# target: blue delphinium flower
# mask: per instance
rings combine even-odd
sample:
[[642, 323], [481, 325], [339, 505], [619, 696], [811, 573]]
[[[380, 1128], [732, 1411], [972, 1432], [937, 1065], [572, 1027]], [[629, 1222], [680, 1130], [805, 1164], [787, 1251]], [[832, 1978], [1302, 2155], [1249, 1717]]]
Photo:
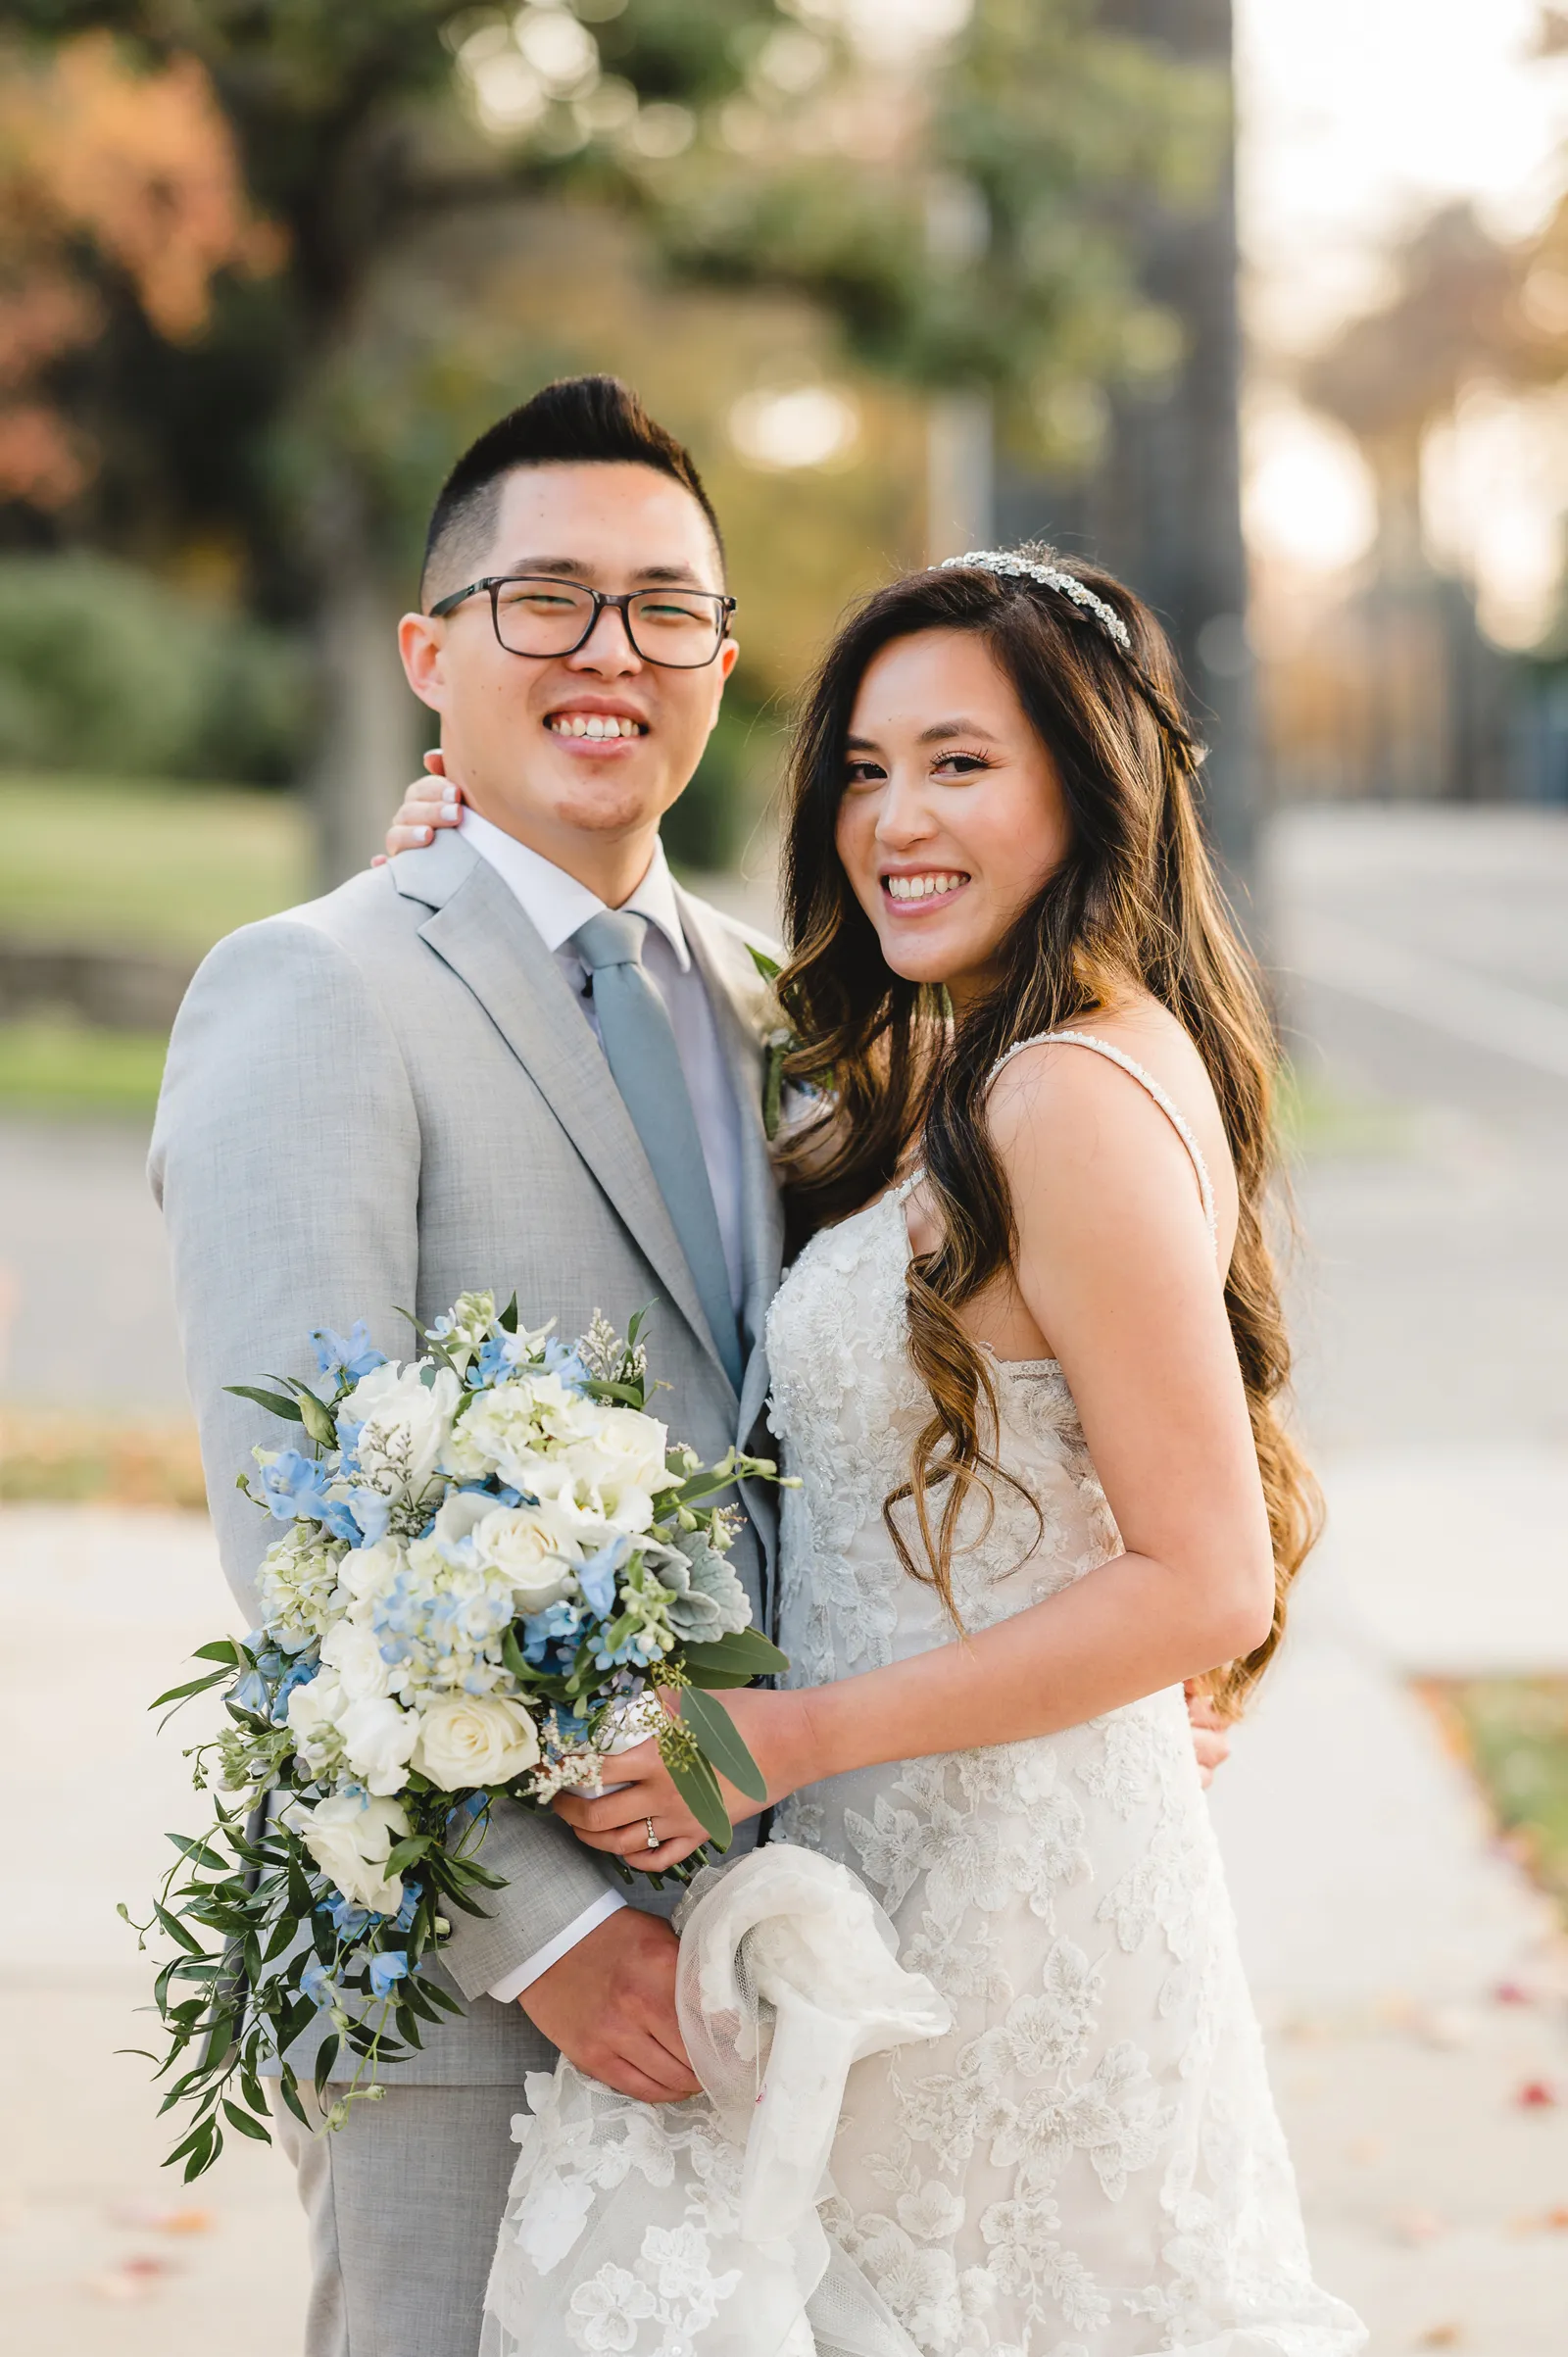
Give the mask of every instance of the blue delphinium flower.
[[374, 1951], [369, 1958], [369, 1979], [371, 1995], [376, 1998], [386, 1998], [395, 1983], [407, 1975], [409, 1968], [407, 1954], [402, 1951]]
[[347, 1504], [365, 1546], [376, 1546], [386, 1535], [394, 1500], [383, 1494], [366, 1487], [356, 1487], [350, 1493]]
[[318, 1958], [312, 1956], [302, 1971], [300, 1984], [302, 1992], [318, 2010], [326, 2011], [338, 2001], [338, 1989], [326, 1966]]
[[313, 1680], [318, 1673], [320, 1665], [318, 1657], [294, 1659], [276, 1688], [272, 1702], [271, 1717], [273, 1723], [279, 1725], [286, 1724], [288, 1697], [296, 1688]]
[[234, 1687], [230, 1699], [239, 1709], [265, 1717], [269, 1715], [270, 1698], [266, 1681], [257, 1670], [252, 1670]]
[[393, 1922], [393, 1928], [400, 1933], [406, 1933], [411, 1929], [416, 1911], [422, 1893], [422, 1883], [416, 1879], [406, 1883], [404, 1899]]
[[603, 1621], [613, 1612], [616, 1600], [615, 1576], [630, 1551], [631, 1541], [622, 1534], [609, 1543], [579, 1568], [577, 1576], [581, 1593], [596, 1618]]
[[344, 1376], [356, 1383], [379, 1365], [386, 1363], [386, 1355], [372, 1346], [366, 1320], [355, 1321], [347, 1339], [328, 1327], [313, 1331], [312, 1338], [317, 1350], [318, 1369], [323, 1375]]
[[328, 1479], [325, 1466], [292, 1449], [284, 1449], [269, 1463], [260, 1468], [262, 1494], [272, 1517], [281, 1521], [318, 1517]]
[[585, 1617], [578, 1605], [562, 1599], [523, 1619], [523, 1652], [526, 1662], [535, 1667], [547, 1664], [561, 1672], [570, 1669]]
[[553, 1336], [546, 1344], [544, 1355], [544, 1370], [559, 1378], [564, 1388], [581, 1396], [592, 1378], [576, 1348]]
[[357, 1940], [368, 1928], [380, 1922], [384, 1919], [356, 1905], [340, 1893], [318, 1903], [317, 1911], [327, 1916], [340, 1939], [349, 1941]]

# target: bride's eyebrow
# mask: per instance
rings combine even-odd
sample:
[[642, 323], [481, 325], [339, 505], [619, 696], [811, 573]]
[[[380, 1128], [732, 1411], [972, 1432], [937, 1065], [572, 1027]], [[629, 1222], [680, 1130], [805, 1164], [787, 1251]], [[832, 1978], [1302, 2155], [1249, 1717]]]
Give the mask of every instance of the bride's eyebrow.
[[968, 717], [959, 715], [937, 721], [922, 731], [916, 741], [922, 745], [936, 744], [952, 738], [963, 736], [991, 739], [992, 733], [984, 724]]

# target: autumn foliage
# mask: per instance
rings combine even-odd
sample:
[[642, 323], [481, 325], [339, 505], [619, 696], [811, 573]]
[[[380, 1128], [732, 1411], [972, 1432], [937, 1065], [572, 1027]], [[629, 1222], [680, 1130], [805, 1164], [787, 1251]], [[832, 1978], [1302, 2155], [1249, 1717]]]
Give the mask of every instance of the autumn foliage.
[[98, 333], [105, 276], [116, 273], [132, 291], [150, 326], [169, 342], [194, 341], [208, 323], [214, 279], [220, 270], [266, 273], [282, 260], [280, 234], [251, 211], [227, 123], [200, 63], [185, 55], [152, 71], [132, 67], [107, 33], [92, 33], [38, 58], [0, 51], [0, 495], [57, 507], [74, 497], [91, 472], [92, 454], [50, 406], [45, 381], [50, 364]]

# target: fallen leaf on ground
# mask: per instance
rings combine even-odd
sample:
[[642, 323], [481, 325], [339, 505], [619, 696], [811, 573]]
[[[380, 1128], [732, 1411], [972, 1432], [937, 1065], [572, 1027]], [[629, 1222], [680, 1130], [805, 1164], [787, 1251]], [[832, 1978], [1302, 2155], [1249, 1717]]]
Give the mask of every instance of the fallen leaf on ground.
[[1391, 2230], [1397, 2238], [1412, 2244], [1420, 2244], [1438, 2237], [1446, 2231], [1446, 2223], [1434, 2212], [1421, 2209], [1409, 2209], [1395, 2214], [1390, 2222]]
[[217, 2222], [216, 2215], [211, 2209], [190, 2205], [176, 2206], [151, 2201], [135, 2201], [114, 2205], [109, 2214], [113, 2224], [142, 2231], [151, 2231], [175, 2235], [189, 2235], [211, 2232]]
[[145, 2298], [159, 2288], [163, 2279], [172, 2272], [171, 2263], [162, 2257], [148, 2254], [131, 2254], [91, 2280], [88, 2288], [100, 2297], [119, 2302], [129, 2302]]
[[1462, 2337], [1462, 2331], [1459, 2325], [1452, 2323], [1441, 2323], [1431, 2327], [1418, 2336], [1414, 2345], [1418, 2348], [1447, 2348], [1459, 2345]]

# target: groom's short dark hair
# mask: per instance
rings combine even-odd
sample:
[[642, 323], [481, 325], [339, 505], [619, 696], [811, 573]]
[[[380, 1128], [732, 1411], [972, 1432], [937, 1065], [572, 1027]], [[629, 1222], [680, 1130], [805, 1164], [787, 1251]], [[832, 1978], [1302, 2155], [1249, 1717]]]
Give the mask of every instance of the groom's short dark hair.
[[716, 515], [688, 449], [649, 415], [637, 393], [612, 375], [587, 375], [555, 380], [490, 427], [460, 457], [443, 485], [432, 512], [421, 571], [421, 599], [434, 576], [452, 573], [450, 588], [469, 563], [480, 563], [494, 533], [504, 478], [518, 467], [567, 464], [642, 464], [669, 476], [692, 495], [708, 519], [722, 565], [723, 544]]

